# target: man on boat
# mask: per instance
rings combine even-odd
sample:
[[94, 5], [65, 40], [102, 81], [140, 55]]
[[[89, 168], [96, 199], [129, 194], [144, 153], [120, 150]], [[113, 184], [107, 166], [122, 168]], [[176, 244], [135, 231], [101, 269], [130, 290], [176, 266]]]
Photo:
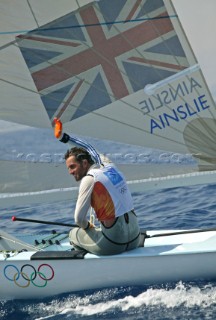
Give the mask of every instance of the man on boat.
[[[132, 197], [124, 177], [113, 164], [109, 164], [103, 165], [100, 157], [97, 152], [92, 146], [85, 142], [76, 138], [72, 138], [68, 135], [64, 134], [60, 141], [65, 142], [69, 141], [79, 146], [74, 147], [67, 151], [65, 155], [66, 165], [70, 174], [73, 175], [76, 181], [81, 181], [79, 189], [78, 199], [76, 205], [74, 219], [79, 228], [73, 228], [70, 232], [69, 237], [74, 247], [78, 249], [82, 248], [89, 252], [99, 255], [109, 255], [121, 253], [125, 251], [133, 249], [139, 246], [140, 238], [140, 232], [137, 217], [134, 211]], [[88, 221], [87, 217], [90, 206], [92, 207], [101, 226], [96, 227], [92, 222]]]

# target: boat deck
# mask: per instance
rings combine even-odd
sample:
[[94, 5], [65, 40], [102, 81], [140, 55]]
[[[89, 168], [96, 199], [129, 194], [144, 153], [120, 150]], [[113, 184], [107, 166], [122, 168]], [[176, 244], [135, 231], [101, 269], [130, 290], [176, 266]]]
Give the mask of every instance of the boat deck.
[[[22, 235], [15, 237], [11, 237], [5, 233], [2, 233], [0, 240], [0, 260], [10, 259], [14, 260], [25, 259], [29, 260], [64, 259], [93, 259], [102, 258], [107, 259], [112, 256], [98, 256], [87, 252], [83, 250], [77, 251], [73, 249], [72, 245], [70, 245], [67, 233], [59, 233], [53, 232], [49, 234], [26, 235]], [[167, 233], [173, 232], [174, 233], [183, 231], [181, 230], [165, 230], [161, 231], [150, 231], [146, 234], [151, 238], [146, 238], [144, 246], [115, 256], [115, 258], [132, 257], [139, 257], [137, 256], [145, 257], [165, 255], [194, 254], [208, 252], [215, 252], [216, 246], [216, 231], [201, 232], [197, 233], [166, 236]], [[157, 234], [162, 234], [163, 232], [164, 236], [152, 238], [151, 237]]]

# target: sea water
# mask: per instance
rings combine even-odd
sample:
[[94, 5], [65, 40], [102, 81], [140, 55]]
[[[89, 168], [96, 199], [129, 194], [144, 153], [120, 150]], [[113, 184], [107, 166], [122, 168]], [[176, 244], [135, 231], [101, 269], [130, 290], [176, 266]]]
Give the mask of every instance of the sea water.
[[[149, 320], [170, 319], [183, 320], [216, 319], [216, 282], [192, 282], [188, 283], [178, 282], [155, 286], [125, 287], [116, 287], [90, 291], [59, 295], [51, 298], [38, 300], [0, 301], [0, 319], [9, 320], [78, 319], [87, 320], [100, 319]], [[148, 230], [157, 229], [211, 228], [216, 226], [215, 220], [216, 202], [215, 204], [216, 185], [212, 184], [153, 191], [133, 194], [135, 207], [140, 226]], [[12, 214], [33, 219], [67, 222], [71, 223], [75, 205], [71, 200], [65, 202], [50, 203], [29, 207], [12, 207], [1, 211], [1, 229], [11, 233], [33, 233], [50, 230], [54, 228], [47, 225], [32, 224], [19, 222], [10, 222]], [[0, 135], [1, 158], [20, 153], [26, 154], [30, 151], [36, 155], [40, 155], [36, 141], [34, 146], [28, 143], [35, 135], [33, 130], [28, 134], [21, 132], [3, 134]], [[54, 146], [46, 142], [43, 136], [43, 152], [49, 150]], [[89, 278], [95, 270], [89, 269]], [[67, 277], [73, 277], [72, 273]]]

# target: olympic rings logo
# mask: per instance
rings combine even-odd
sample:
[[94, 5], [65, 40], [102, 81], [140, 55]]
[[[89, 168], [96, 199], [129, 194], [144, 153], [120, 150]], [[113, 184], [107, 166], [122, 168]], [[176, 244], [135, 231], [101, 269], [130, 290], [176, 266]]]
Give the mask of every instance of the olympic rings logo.
[[10, 264], [4, 267], [4, 276], [10, 281], [14, 282], [18, 287], [25, 288], [29, 287], [30, 283], [37, 287], [44, 287], [47, 285], [48, 281], [52, 280], [54, 277], [54, 271], [52, 267], [48, 264], [42, 264], [38, 267], [37, 271], [33, 265], [27, 264], [23, 265], [20, 270], [14, 265]]

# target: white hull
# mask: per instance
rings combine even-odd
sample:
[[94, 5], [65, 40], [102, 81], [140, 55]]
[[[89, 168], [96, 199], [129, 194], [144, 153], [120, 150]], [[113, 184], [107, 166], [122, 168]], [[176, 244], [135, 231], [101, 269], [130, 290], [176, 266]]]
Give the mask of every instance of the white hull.
[[[88, 253], [83, 256], [73, 258], [73, 253], [67, 239], [60, 241], [60, 244], [48, 245], [48, 240], [44, 245], [40, 244], [39, 246], [41, 250], [37, 252], [30, 251], [17, 253], [18, 252], [9, 252], [0, 254], [0, 299], [30, 299], [47, 297], [63, 293], [84, 290], [118, 286], [157, 284], [175, 281], [212, 280], [216, 279], [216, 231], [209, 231], [207, 232], [174, 236], [166, 236], [146, 239], [145, 246], [119, 255], [111, 256], [96, 256]], [[54, 236], [58, 240], [62, 238], [62, 235]], [[161, 233], [152, 231], [147, 234]], [[41, 236], [38, 236], [39, 242], [41, 242]]]

